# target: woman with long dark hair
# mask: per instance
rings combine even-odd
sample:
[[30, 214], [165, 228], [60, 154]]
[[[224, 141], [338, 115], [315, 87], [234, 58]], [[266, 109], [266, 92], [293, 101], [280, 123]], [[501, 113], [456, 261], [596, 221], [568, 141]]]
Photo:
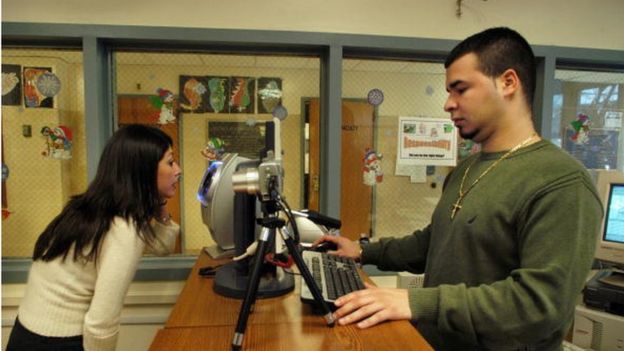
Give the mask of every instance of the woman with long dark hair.
[[158, 254], [165, 254], [172, 251], [180, 227], [170, 219], [165, 207], [167, 200], [174, 196], [181, 171], [173, 156], [171, 138], [159, 129], [141, 125], [129, 125], [118, 130], [107, 143], [100, 160], [96, 176], [85, 192], [72, 198], [57, 217], [47, 226], [36, 242], [25, 294], [18, 310], [18, 315], [8, 343], [7, 350], [115, 350], [123, 301], [140, 259], [145, 249]]

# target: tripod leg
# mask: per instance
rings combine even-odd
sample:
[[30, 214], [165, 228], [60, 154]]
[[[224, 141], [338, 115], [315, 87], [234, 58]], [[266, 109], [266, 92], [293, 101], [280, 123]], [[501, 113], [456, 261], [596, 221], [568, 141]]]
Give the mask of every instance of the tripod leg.
[[310, 272], [301, 255], [297, 249], [292, 238], [288, 235], [286, 229], [279, 230], [285, 242], [288, 249], [294, 260], [314, 298], [315, 302], [321, 307], [324, 313], [324, 317], [329, 327], [334, 327], [335, 319], [329, 307], [325, 301]]
[[260, 276], [261, 270], [268, 247], [268, 242], [271, 230], [269, 228], [263, 228], [259, 239], [259, 245], [256, 254], [255, 261], [253, 266], [251, 275], [249, 279], [247, 288], [238, 319], [232, 343], [232, 350], [240, 350], [242, 346], [245, 331], [250, 311], [252, 306], [255, 301], [260, 281]]

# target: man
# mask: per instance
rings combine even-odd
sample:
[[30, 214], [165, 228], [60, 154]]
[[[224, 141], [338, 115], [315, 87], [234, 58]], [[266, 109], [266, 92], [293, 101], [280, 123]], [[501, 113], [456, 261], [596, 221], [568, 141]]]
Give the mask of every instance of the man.
[[341, 325], [355, 323], [363, 329], [387, 320], [411, 319], [436, 350], [469, 350], [473, 349], [512, 350], [559, 350], [572, 322], [576, 302], [590, 268], [595, 248], [595, 236], [600, 229], [602, 207], [590, 177], [582, 165], [556, 146], [538, 136], [533, 125], [531, 108], [536, 76], [535, 59], [529, 44], [516, 32], [507, 28], [492, 28], [469, 37], [455, 47], [445, 62], [448, 97], [444, 107], [462, 136], [481, 144], [482, 151], [468, 158], [449, 174], [440, 200], [427, 227], [403, 238], [384, 239], [363, 247], [342, 237], [323, 237], [319, 241], [333, 241], [338, 247], [336, 253], [358, 259], [365, 264], [375, 264], [381, 269], [425, 273], [425, 288], [404, 290], [372, 287], [338, 298], [335, 315]]

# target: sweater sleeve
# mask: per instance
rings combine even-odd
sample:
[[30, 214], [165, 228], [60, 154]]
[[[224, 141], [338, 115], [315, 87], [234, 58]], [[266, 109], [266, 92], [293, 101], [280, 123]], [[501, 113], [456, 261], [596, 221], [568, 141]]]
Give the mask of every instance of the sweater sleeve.
[[382, 238], [377, 242], [366, 245], [362, 250], [362, 264], [376, 264], [380, 270], [407, 271], [414, 273], [422, 273], [424, 270], [430, 236], [430, 225], [422, 230], [418, 230], [409, 235], [399, 238]]
[[173, 252], [175, 248], [176, 239], [178, 235], [180, 230], [180, 226], [176, 223], [172, 221], [168, 224], [165, 224], [155, 221], [153, 228], [156, 236], [155, 240], [151, 244], [146, 247], [148, 253], [155, 254], [161, 256], [167, 255]]
[[118, 218], [112, 224], [109, 231], [103, 240], [96, 264], [97, 276], [92, 301], [85, 316], [83, 336], [83, 344], [86, 351], [114, 351], [116, 346], [118, 336], [120, 319], [124, 298], [134, 275], [145, 245], [138, 236], [134, 227]]
[[591, 265], [595, 247], [595, 236], [599, 231], [602, 208], [590, 185], [578, 180], [559, 184], [549, 191], [535, 194], [525, 205], [518, 219], [518, 234], [520, 267], [515, 269], [504, 279], [487, 284], [471, 287], [461, 284], [410, 290], [409, 297], [413, 320], [434, 322], [443, 338], [450, 338], [454, 335], [494, 349], [500, 349], [501, 345], [514, 349], [523, 345], [536, 345], [565, 330], [574, 312], [574, 307]]

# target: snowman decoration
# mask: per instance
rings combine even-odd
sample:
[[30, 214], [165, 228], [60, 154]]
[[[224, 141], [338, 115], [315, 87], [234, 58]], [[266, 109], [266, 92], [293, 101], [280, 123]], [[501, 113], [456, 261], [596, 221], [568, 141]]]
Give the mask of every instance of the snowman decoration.
[[365, 155], [363, 159], [363, 181], [365, 185], [369, 186], [373, 186], [377, 184], [382, 182], [383, 178], [383, 173], [381, 165], [382, 154], [378, 154], [373, 150], [367, 149], [365, 152]]

